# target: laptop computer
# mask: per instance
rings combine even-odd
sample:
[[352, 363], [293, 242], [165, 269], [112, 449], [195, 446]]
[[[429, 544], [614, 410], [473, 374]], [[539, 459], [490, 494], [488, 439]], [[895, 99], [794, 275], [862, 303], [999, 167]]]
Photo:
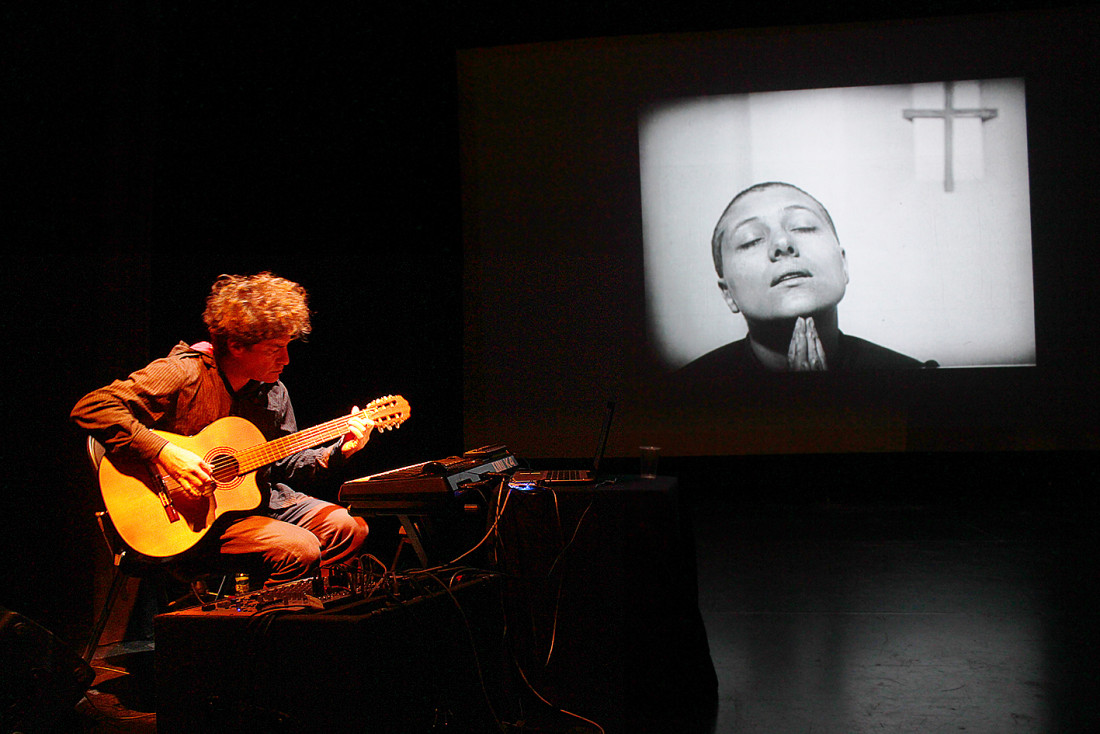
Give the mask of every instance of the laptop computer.
[[527, 489], [535, 487], [550, 487], [562, 485], [575, 485], [595, 482], [600, 463], [603, 457], [615, 410], [615, 401], [608, 401], [607, 407], [591, 469], [563, 469], [536, 471], [515, 471], [507, 482], [510, 487], [520, 489]]

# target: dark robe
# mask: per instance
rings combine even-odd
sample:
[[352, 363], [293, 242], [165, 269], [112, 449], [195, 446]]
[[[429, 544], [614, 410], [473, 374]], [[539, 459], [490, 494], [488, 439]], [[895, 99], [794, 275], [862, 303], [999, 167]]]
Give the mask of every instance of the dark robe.
[[[704, 384], [719, 379], [772, 372], [755, 356], [747, 337], [718, 348], [685, 365], [674, 373], [675, 380], [679, 382]], [[935, 361], [923, 362], [860, 338], [840, 333], [837, 353], [827, 355], [828, 372], [851, 372], [930, 368], [939, 366]]]

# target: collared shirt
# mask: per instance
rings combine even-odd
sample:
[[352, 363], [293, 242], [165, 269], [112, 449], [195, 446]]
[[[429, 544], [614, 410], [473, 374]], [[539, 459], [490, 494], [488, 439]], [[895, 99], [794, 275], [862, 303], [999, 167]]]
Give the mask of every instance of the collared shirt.
[[[250, 382], [234, 394], [206, 345], [189, 346], [181, 342], [166, 356], [129, 375], [83, 397], [72, 410], [71, 418], [107, 447], [108, 452], [129, 452], [147, 462], [152, 462], [168, 440], [150, 430], [155, 429], [186, 436], [194, 435], [219, 418], [234, 415], [248, 419], [269, 440], [298, 431], [288, 392], [282, 382], [268, 383]], [[274, 464], [259, 475], [261, 489], [268, 491], [268, 507], [273, 510], [291, 506], [304, 496], [291, 487], [306, 485], [328, 467], [326, 461], [330, 454], [334, 465], [343, 454], [333, 448], [337, 442], [301, 451]]]

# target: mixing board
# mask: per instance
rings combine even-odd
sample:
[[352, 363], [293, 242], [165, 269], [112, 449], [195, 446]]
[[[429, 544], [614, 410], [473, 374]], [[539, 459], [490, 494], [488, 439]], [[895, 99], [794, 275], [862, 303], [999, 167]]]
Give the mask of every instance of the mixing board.
[[312, 577], [269, 587], [246, 594], [233, 596], [214, 602], [173, 613], [181, 615], [225, 616], [249, 616], [279, 611], [292, 611], [302, 613], [327, 609], [361, 598], [361, 593], [349, 587], [330, 585], [323, 577]]

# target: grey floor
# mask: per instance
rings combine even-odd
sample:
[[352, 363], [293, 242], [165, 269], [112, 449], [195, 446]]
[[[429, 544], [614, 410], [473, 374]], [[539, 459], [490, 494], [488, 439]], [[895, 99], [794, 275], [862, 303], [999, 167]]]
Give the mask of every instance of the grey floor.
[[1072, 732], [1094, 730], [1099, 720], [1091, 698], [1097, 693], [1096, 616], [1090, 593], [1096, 590], [1094, 517], [1071, 508], [1036, 510], [1006, 503], [995, 510], [973, 507], [710, 507], [696, 517], [701, 609], [719, 682], [718, 732], [924, 732]]

